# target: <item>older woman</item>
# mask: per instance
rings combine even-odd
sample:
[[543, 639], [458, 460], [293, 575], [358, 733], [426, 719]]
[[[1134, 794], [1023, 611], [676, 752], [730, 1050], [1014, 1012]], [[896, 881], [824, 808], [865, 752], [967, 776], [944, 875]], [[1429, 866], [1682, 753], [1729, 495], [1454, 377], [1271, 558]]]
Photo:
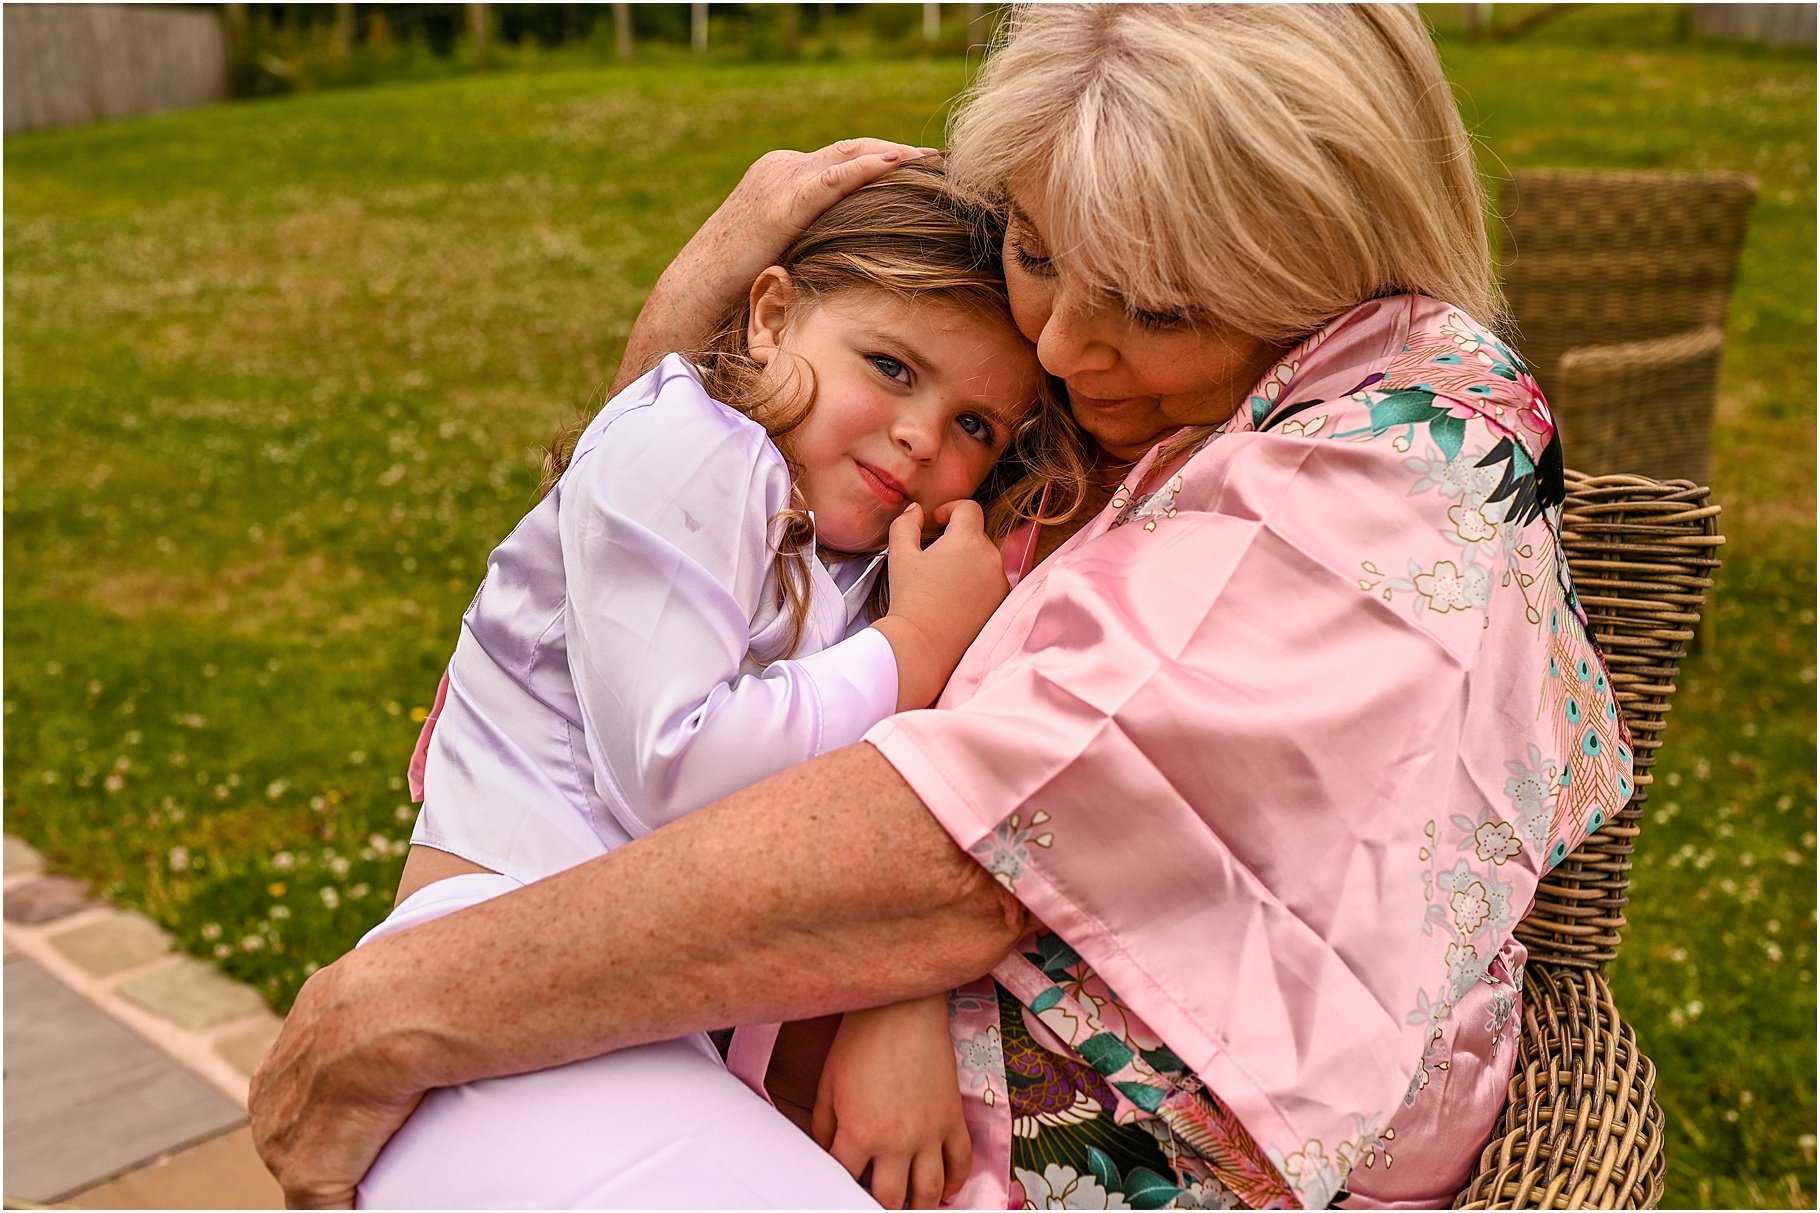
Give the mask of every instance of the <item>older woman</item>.
[[[858, 745], [788, 771], [601, 860], [366, 948], [312, 978], [254, 1086], [253, 1116], [263, 1152], [295, 1200], [340, 1202], [425, 1090], [547, 1067], [727, 1023], [798, 1018], [953, 988], [950, 1019], [975, 1148], [964, 1204], [1409, 1205], [1447, 1204], [1488, 1136], [1512, 1066], [1524, 950], [1511, 934], [1542, 873], [1627, 801], [1629, 744], [1558, 549], [1559, 455], [1546, 405], [1521, 363], [1485, 327], [1498, 314], [1471, 152], [1427, 34], [1413, 9], [1387, 6], [1041, 7], [1020, 12], [953, 125], [951, 173], [1001, 198], [1011, 218], [1005, 257], [1015, 317], [1100, 449], [1099, 499], [1082, 520], [1038, 534], [1030, 571], [974, 645], [937, 709], [893, 717]], [[898, 152], [860, 144], [762, 162], [660, 283], [627, 359], [690, 335], [809, 204], [883, 168]], [[693, 1159], [729, 1146], [705, 1129]]]

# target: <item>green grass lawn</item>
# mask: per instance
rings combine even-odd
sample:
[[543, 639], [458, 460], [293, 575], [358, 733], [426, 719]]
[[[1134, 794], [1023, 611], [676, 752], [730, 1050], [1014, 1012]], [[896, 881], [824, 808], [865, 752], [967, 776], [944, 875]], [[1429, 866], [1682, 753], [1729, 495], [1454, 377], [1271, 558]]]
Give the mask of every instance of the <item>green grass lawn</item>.
[[[387, 909], [411, 824], [402, 771], [487, 552], [532, 502], [542, 444], [601, 395], [644, 290], [749, 161], [772, 146], [811, 147], [857, 131], [939, 143], [943, 105], [966, 81], [962, 59], [786, 65], [666, 64], [463, 78], [298, 96], [5, 142], [5, 827], [285, 1007], [306, 974], [347, 947]], [[1442, 46], [1488, 165], [1749, 170], [1762, 186], [1731, 319], [1714, 474], [1728, 541], [1706, 649], [1687, 666], [1639, 854], [1629, 938], [1613, 974], [1622, 1004], [1661, 1071], [1673, 1206], [1814, 1206], [1815, 77], [1813, 55], [1677, 41], [1672, 12], [1621, 7], [1578, 11], [1515, 43]]]

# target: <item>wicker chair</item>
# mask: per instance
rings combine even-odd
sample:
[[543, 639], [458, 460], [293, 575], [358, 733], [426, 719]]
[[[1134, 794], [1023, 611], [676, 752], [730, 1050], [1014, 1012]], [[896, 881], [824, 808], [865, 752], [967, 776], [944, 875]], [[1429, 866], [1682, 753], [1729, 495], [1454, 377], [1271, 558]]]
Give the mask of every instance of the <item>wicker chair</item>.
[[1551, 397], [1559, 414], [1564, 401], [1570, 433], [1563, 436], [1568, 455], [1577, 467], [1604, 470], [1622, 470], [1707, 484], [1711, 482], [1711, 432], [1715, 410], [1723, 334], [1718, 328], [1708, 327], [1660, 339], [1571, 349], [1562, 356]]
[[[1502, 195], [1502, 273], [1516, 331], [1515, 343], [1539, 380], [1559, 419], [1568, 461], [1592, 473], [1627, 472], [1708, 482], [1710, 429], [1716, 393], [1719, 352], [1735, 274], [1756, 189], [1753, 179], [1735, 174], [1605, 173], [1523, 170], [1508, 178]], [[1653, 429], [1653, 441], [1644, 448], [1618, 440], [1614, 433], [1632, 437]]]
[[1624, 927], [1630, 862], [1676, 677], [1718, 562], [1717, 508], [1705, 487], [1627, 475], [1589, 476], [1570, 470], [1561, 532], [1575, 583], [1605, 656], [1635, 746], [1637, 792], [1627, 808], [1543, 879], [1534, 905], [1516, 931], [1530, 952], [1524, 996], [1524, 1023], [1508, 1104], [1467, 1188], [1455, 1200], [1458, 1208], [1654, 1208], [1664, 1186], [1663, 1117], [1654, 1095], [1654, 1069], [1614, 1006], [1605, 975]]

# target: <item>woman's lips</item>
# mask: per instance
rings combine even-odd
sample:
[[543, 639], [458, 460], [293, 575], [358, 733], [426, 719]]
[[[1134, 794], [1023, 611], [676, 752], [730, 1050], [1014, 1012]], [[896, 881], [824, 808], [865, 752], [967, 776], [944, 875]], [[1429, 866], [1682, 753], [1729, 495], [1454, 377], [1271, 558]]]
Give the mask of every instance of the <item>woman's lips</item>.
[[1069, 389], [1069, 400], [1073, 405], [1103, 412], [1114, 411], [1128, 405], [1132, 398], [1128, 397], [1108, 398], [1098, 397], [1071, 389]]
[[864, 463], [856, 461], [860, 477], [870, 490], [887, 506], [894, 507], [902, 505], [908, 496], [901, 482], [881, 470]]

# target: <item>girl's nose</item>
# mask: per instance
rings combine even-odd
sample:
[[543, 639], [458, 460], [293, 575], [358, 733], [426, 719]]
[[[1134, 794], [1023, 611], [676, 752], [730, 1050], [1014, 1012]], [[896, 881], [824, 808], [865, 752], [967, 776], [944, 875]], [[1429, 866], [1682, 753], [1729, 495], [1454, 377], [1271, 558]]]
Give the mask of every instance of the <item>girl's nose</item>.
[[891, 435], [893, 441], [913, 460], [925, 461], [934, 457], [941, 437], [939, 431], [940, 419], [936, 410], [907, 402], [893, 420]]

